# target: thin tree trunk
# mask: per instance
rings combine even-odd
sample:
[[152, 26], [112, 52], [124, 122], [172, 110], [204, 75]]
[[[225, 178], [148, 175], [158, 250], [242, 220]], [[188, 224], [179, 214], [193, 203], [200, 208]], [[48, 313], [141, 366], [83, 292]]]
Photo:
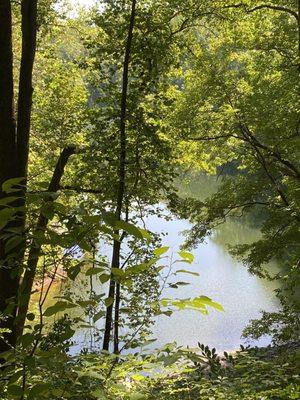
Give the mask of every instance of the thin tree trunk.
[[[17, 336], [22, 335], [28, 309], [31, 294], [39, 258], [41, 253], [42, 245], [42, 239], [45, 233], [49, 220], [41, 211], [33, 235], [33, 241], [29, 252], [27, 266], [19, 291], [19, 302], [17, 322]], [[71, 155], [73, 155], [76, 151], [75, 146], [70, 146], [63, 149], [59, 157], [48, 188], [48, 192], [50, 193], [49, 197], [44, 200], [48, 203], [53, 202], [54, 198], [50, 194], [59, 191], [62, 176], [63, 176], [65, 167]]]
[[114, 325], [114, 354], [119, 354], [119, 326], [120, 306], [120, 294], [121, 287], [119, 281], [116, 285], [116, 291], [115, 306]]
[[[12, 30], [12, 25], [11, 4], [10, 0], [1, 0], [0, 5], [0, 200], [4, 200], [8, 195], [2, 189], [2, 184], [8, 179], [17, 177], [16, 166], [16, 131], [14, 113], [13, 69]], [[12, 259], [10, 261], [5, 249], [7, 241], [5, 237], [7, 226], [2, 226], [0, 217], [0, 312], [4, 314], [9, 302], [16, 304], [16, 298], [18, 286], [18, 280], [17, 267]], [[15, 344], [15, 338], [13, 330], [16, 307], [12, 307], [11, 311], [7, 313], [5, 319], [0, 319], [0, 328], [8, 329], [12, 332], [4, 335], [4, 340], [0, 340], [0, 354]], [[0, 216], [5, 207], [0, 205], [0, 206]]]
[[[131, 50], [136, 9], [136, 0], [132, 0], [131, 13], [126, 45], [123, 67], [122, 98], [121, 96], [120, 128], [120, 133], [119, 137], [120, 143], [119, 169], [118, 174], [118, 180], [119, 178], [118, 187], [116, 213], [116, 219], [121, 221], [121, 217], [124, 199], [125, 190], [126, 168], [126, 119], [127, 103], [128, 81], [129, 69]], [[103, 345], [103, 350], [109, 350], [109, 346], [112, 326], [113, 303], [107, 307]], [[112, 261], [111, 268], [120, 268], [120, 251], [121, 245], [120, 241], [114, 240]], [[115, 299], [115, 282], [113, 277], [111, 275], [108, 297], [113, 300]], [[115, 234], [118, 235], [120, 231], [116, 231]]]

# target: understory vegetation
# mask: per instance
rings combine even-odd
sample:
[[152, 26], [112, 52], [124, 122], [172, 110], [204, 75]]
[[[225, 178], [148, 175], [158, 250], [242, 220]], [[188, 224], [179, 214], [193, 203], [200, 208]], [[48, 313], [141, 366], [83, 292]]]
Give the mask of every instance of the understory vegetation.
[[[0, 399], [147, 400], [220, 400], [275, 400], [300, 398], [299, 359], [299, 295], [300, 149], [299, 140], [300, 0], [246, 0], [242, 2], [221, 0], [94, 0], [82, 7], [74, 0], [0, 0]], [[238, 225], [255, 230], [256, 234], [247, 241], [236, 231], [236, 241], [228, 235], [224, 257], [229, 255], [260, 282], [274, 283], [275, 309], [261, 311], [261, 316], [245, 324], [242, 337], [254, 345], [226, 352], [197, 342], [193, 348], [170, 343], [155, 347], [154, 329], [157, 320], [190, 311], [204, 318], [211, 312], [227, 313], [218, 299], [189, 288], [200, 275], [194, 267], [199, 246], [210, 240], [218, 241], [218, 231], [224, 227], [234, 231]], [[191, 227], [183, 234], [181, 248], [174, 251], [166, 233], [148, 228], [151, 218], [156, 221], [187, 220]], [[269, 337], [269, 347], [255, 347], [256, 340]], [[239, 303], [239, 293], [231, 292], [232, 303]]]

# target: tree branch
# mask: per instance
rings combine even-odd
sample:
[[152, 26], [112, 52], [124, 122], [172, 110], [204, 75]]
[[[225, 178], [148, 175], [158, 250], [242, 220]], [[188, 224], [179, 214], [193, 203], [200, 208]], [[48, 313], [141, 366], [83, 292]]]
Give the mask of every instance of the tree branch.
[[103, 193], [103, 190], [90, 188], [83, 188], [76, 186], [67, 185], [63, 186], [60, 185], [59, 188], [61, 190], [70, 190], [74, 191], [78, 193], [86, 193], [95, 194], [99, 194]]
[[248, 13], [252, 13], [253, 12], [262, 9], [269, 9], [277, 11], [280, 11], [288, 13], [294, 17], [295, 17], [298, 22], [298, 20], [299, 18], [297, 13], [294, 11], [288, 8], [283, 6], [271, 5], [266, 4], [262, 4], [247, 10]]

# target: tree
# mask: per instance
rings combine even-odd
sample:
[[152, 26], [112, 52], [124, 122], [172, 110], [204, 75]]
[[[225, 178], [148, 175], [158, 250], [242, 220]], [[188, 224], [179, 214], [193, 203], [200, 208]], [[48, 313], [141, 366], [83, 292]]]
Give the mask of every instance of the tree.
[[[188, 149], [191, 142], [194, 154], [212, 167], [222, 169], [222, 164], [231, 164], [233, 175], [225, 177], [217, 193], [204, 203], [188, 200], [183, 203], [184, 215], [190, 216], [194, 223], [187, 244], [192, 246], [228, 218], [255, 212], [260, 214], [263, 235], [260, 241], [233, 249], [234, 254], [242, 259], [252, 272], [262, 276], [282, 279], [282, 287], [278, 295], [287, 311], [286, 303], [290, 304], [289, 311], [296, 316], [299, 305], [295, 296], [299, 283], [296, 271], [299, 265], [298, 241], [299, 215], [299, 99], [298, 94], [299, 86], [298, 19], [297, 8], [292, 5], [287, 11], [284, 6], [258, 5], [253, 1], [250, 8], [229, 10], [228, 19], [219, 24], [210, 24], [210, 33], [203, 27], [191, 51], [192, 69], [187, 72], [184, 91], [178, 93], [178, 107], [173, 115], [172, 125], [179, 131], [178, 137], [184, 149]], [[278, 274], [268, 272], [265, 264], [276, 258], [283, 267]], [[295, 326], [299, 323], [295, 316]], [[291, 336], [294, 329], [290, 328]]]
[[[18, 96], [17, 117], [15, 121], [14, 104], [13, 50], [12, 45], [12, 21], [11, 2], [7, 0], [1, 2], [0, 52], [6, 56], [1, 58], [0, 71], [0, 89], [1, 96], [0, 105], [0, 147], [1, 151], [0, 164], [0, 198], [2, 202], [1, 212], [3, 217], [1, 226], [0, 253], [1, 266], [0, 271], [0, 311], [6, 316], [1, 321], [0, 327], [11, 331], [4, 336], [8, 343], [1, 340], [0, 352], [4, 351], [10, 345], [14, 346], [16, 342], [16, 335], [14, 331], [19, 278], [24, 252], [24, 233], [26, 215], [24, 211], [27, 175], [32, 94], [32, 75], [36, 44], [37, 20], [37, 0], [23, 0], [21, 5], [22, 23], [22, 46], [20, 72], [18, 88]], [[10, 203], [5, 185], [6, 181], [23, 186], [16, 192], [13, 215], [5, 205]], [[17, 239], [17, 243], [12, 247], [7, 244], [12, 237], [12, 233]]]

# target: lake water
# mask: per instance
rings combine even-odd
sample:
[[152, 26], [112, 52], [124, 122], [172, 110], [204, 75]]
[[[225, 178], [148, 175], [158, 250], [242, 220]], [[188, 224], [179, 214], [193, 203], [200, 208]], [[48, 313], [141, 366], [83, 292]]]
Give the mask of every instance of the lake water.
[[[225, 312], [209, 309], [209, 314], [205, 315], [193, 310], [187, 310], [176, 312], [171, 316], [160, 316], [156, 318], [153, 330], [153, 337], [157, 339], [151, 347], [160, 347], [168, 343], [176, 341], [178, 345], [194, 347], [200, 342], [215, 348], [220, 351], [231, 351], [237, 349], [240, 344], [246, 344], [241, 338], [243, 329], [251, 319], [258, 318], [261, 310], [272, 311], [276, 310], [279, 305], [274, 293], [276, 283], [263, 280], [250, 274], [245, 266], [233, 259], [228, 253], [227, 246], [252, 241], [259, 237], [259, 231], [237, 221], [229, 221], [217, 230], [193, 251], [195, 258], [194, 263], [186, 269], [199, 273], [199, 276], [187, 275], [179, 279], [190, 283], [190, 286], [182, 286], [177, 289], [167, 289], [164, 293], [164, 297], [185, 298], [205, 295], [222, 304]], [[189, 222], [175, 218], [168, 220], [154, 216], [149, 216], [145, 220], [148, 229], [154, 232], [167, 234], [162, 238], [162, 245], [170, 246], [169, 254], [175, 256], [185, 238], [180, 233], [190, 227]], [[185, 193], [199, 197], [199, 188], [205, 188], [202, 193], [203, 198], [214, 191], [217, 183], [211, 178], [199, 177], [184, 188]], [[76, 333], [74, 339], [76, 343], [73, 348], [73, 352], [79, 351], [82, 347], [97, 346], [97, 344], [91, 336], [93, 332], [87, 329], [79, 329]], [[265, 337], [258, 341], [249, 343], [253, 345], [263, 346], [270, 343], [270, 337]], [[77, 292], [82, 290], [78, 284], [73, 290]], [[53, 290], [52, 296], [58, 292], [58, 285]]]

